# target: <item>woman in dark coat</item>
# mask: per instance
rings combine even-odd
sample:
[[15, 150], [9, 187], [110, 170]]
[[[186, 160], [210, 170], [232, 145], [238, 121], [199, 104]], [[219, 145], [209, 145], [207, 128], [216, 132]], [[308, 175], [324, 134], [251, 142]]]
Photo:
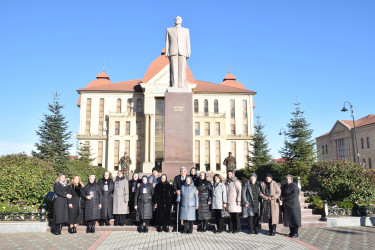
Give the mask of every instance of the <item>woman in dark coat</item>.
[[258, 230], [257, 228], [262, 209], [262, 200], [260, 196], [260, 185], [257, 181], [257, 176], [254, 172], [250, 176], [250, 181], [246, 181], [242, 189], [243, 216], [247, 218], [249, 229], [249, 234], [258, 234]]
[[139, 174], [138, 172], [134, 172], [132, 178], [129, 182], [129, 214], [130, 218], [133, 220], [133, 225], [135, 225], [139, 222], [135, 221], [136, 219], [136, 213], [134, 207], [134, 203], [135, 195], [137, 188], [138, 187], [139, 187], [143, 180], [139, 179]]
[[61, 173], [57, 179], [54, 185], [54, 191], [56, 196], [55, 197], [53, 205], [53, 214], [55, 229], [55, 235], [60, 235], [61, 233], [62, 224], [68, 222], [68, 200], [72, 197], [69, 193], [69, 188], [66, 183], [66, 178], [65, 174]]
[[84, 189], [86, 202], [85, 203], [85, 209], [84, 218], [87, 224], [87, 228], [86, 233], [95, 233], [95, 225], [96, 221], [100, 219], [100, 210], [102, 207], [102, 196], [103, 198], [102, 190], [101, 186], [95, 181], [95, 175], [91, 175], [89, 178], [89, 181], [86, 185]]
[[301, 211], [299, 199], [299, 189], [297, 185], [293, 181], [293, 177], [290, 175], [286, 175], [286, 184], [282, 187], [281, 194], [281, 199], [283, 203], [284, 211], [284, 226], [290, 228], [289, 237], [293, 238], [298, 237], [298, 228], [301, 227]]
[[211, 219], [211, 213], [210, 209], [211, 201], [211, 191], [212, 185], [210, 181], [207, 181], [205, 172], [200, 172], [199, 178], [196, 182], [196, 187], [199, 192], [198, 197], [199, 195], [199, 206], [197, 214], [198, 226], [198, 232], [206, 232], [208, 220]]
[[138, 228], [138, 231], [141, 232], [147, 233], [150, 222], [152, 218], [153, 206], [152, 201], [154, 190], [152, 183], [148, 183], [148, 178], [145, 174], [142, 178], [142, 183], [137, 189], [135, 194], [134, 205], [134, 209], [138, 210], [140, 221], [141, 222]]
[[102, 207], [100, 211], [100, 215], [99, 226], [104, 226], [104, 222], [107, 226], [111, 225], [109, 221], [113, 218], [113, 198], [114, 184], [113, 180], [109, 178], [110, 174], [107, 170], [104, 174], [103, 178], [98, 181], [98, 183], [101, 187], [103, 192]]
[[190, 176], [192, 177], [193, 183], [195, 186], [197, 179], [198, 181], [199, 177], [195, 167], [194, 167], [190, 169]]
[[82, 182], [81, 181], [80, 176], [74, 176], [73, 180], [72, 181], [69, 186], [70, 188], [69, 192], [72, 196], [72, 198], [68, 200], [69, 207], [68, 212], [68, 222], [70, 225], [69, 229], [69, 233], [74, 234], [72, 233], [77, 233], [76, 228], [79, 222], [83, 221], [83, 217], [84, 197], [84, 186]]
[[175, 199], [174, 198], [174, 187], [167, 181], [167, 177], [164, 173], [161, 177], [161, 181], [155, 186], [154, 193], [154, 207], [156, 210], [156, 217], [157, 231], [160, 232], [164, 231], [165, 232], [169, 232], [169, 226], [171, 218], [171, 211], [172, 203]]

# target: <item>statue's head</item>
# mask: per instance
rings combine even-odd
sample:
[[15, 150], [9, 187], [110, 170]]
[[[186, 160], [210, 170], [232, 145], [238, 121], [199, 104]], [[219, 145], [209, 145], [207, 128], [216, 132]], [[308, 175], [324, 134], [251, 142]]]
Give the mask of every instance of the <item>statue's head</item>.
[[182, 18], [179, 16], [177, 16], [174, 20], [176, 25], [178, 25], [182, 24]]

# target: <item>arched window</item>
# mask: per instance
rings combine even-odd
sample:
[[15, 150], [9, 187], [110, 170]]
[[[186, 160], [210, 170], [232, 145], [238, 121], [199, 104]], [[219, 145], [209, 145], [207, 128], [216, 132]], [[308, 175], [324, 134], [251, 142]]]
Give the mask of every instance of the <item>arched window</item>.
[[194, 102], [194, 112], [197, 113], [199, 112], [199, 104], [197, 99], [195, 99]]
[[204, 101], [204, 112], [205, 116], [208, 116], [208, 101], [206, 98]]
[[137, 113], [142, 113], [143, 111], [143, 103], [141, 98], [138, 98], [137, 101]]
[[119, 97], [117, 100], [117, 106], [116, 111], [117, 113], [121, 113], [121, 100]]
[[132, 100], [130, 97], [127, 101], [127, 113], [130, 114], [132, 110]]
[[219, 113], [219, 111], [218, 100], [216, 100], [218, 99], [214, 100], [214, 113]]

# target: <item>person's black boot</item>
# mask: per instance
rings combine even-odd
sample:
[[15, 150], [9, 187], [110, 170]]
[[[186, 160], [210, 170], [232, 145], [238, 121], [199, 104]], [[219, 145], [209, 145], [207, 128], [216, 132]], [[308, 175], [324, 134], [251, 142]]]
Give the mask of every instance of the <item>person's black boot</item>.
[[74, 233], [74, 227], [69, 227], [68, 230], [69, 233], [72, 234]]
[[93, 227], [92, 228], [91, 233], [95, 233], [95, 224], [91, 226]]
[[76, 227], [74, 225], [73, 229], [73, 233], [77, 233]]
[[267, 234], [267, 235], [271, 236], [273, 233], [273, 228], [272, 224], [270, 225], [269, 226], [269, 230]]
[[86, 229], [86, 233], [90, 233], [91, 229], [90, 225], [87, 225]]
[[104, 226], [104, 221], [100, 220], [99, 222], [99, 226]]
[[169, 226], [164, 226], [163, 229], [164, 232], [169, 232]]
[[276, 224], [273, 224], [272, 227], [272, 236], [275, 236], [276, 230]]
[[56, 224], [54, 226], [54, 233], [55, 235], [59, 235], [59, 226], [60, 225]]
[[162, 232], [163, 231], [161, 227], [162, 226], [158, 226], [157, 228], [157, 232]]
[[148, 230], [149, 226], [147, 224], [144, 228], [144, 233], [148, 233]]
[[110, 221], [108, 219], [105, 223], [106, 226], [110, 226]]
[[202, 232], [206, 232], [207, 230], [207, 221], [203, 221], [202, 228]]

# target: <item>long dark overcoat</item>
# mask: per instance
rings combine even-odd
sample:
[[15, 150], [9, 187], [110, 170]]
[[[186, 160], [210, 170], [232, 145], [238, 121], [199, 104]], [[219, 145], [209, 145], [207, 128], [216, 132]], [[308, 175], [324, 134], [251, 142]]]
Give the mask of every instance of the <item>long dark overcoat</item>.
[[83, 217], [84, 197], [84, 191], [80, 184], [77, 185], [79, 186], [70, 185], [69, 188], [69, 192], [72, 196], [72, 198], [68, 200], [68, 204], [72, 204], [72, 207], [68, 209], [68, 223], [71, 224], [77, 224], [82, 221], [83, 221]]
[[196, 187], [199, 192], [198, 196], [199, 198], [199, 206], [197, 214], [198, 218], [196, 219], [201, 220], [207, 220], [211, 219], [211, 215], [210, 206], [208, 203], [211, 202], [211, 190], [212, 186], [211, 182], [210, 182], [206, 180], [200, 180], [200, 179], [196, 181]]
[[169, 224], [171, 219], [171, 209], [173, 201], [175, 200], [174, 189], [173, 185], [172, 185], [166, 181], [164, 182], [160, 182], [155, 186], [154, 193], [154, 204], [157, 204], [156, 215], [156, 221], [157, 225]]
[[56, 195], [56, 198], [54, 199], [53, 208], [53, 213], [54, 223], [57, 224], [67, 223], [68, 221], [68, 200], [66, 196], [69, 192], [69, 187], [65, 185], [65, 186], [59, 182], [54, 183], [54, 191]]
[[281, 194], [284, 210], [284, 216], [283, 218], [285, 227], [301, 227], [301, 211], [299, 199], [299, 190], [298, 186], [294, 183], [289, 183], [291, 184], [286, 184], [282, 187]]
[[85, 199], [86, 197], [87, 196], [91, 196], [91, 199], [86, 199], [85, 206], [84, 220], [87, 221], [96, 220], [100, 219], [100, 213], [99, 204], [102, 204], [102, 196], [103, 198], [102, 190], [101, 186], [96, 182], [95, 182], [91, 184], [89, 183], [85, 186], [84, 190], [85, 194]]
[[138, 211], [140, 220], [141, 219], [152, 219], [153, 205], [153, 201], [152, 203], [153, 197], [154, 189], [152, 184], [149, 183], [144, 187], [142, 183], [137, 189], [135, 194], [134, 205], [134, 206], [138, 206]]
[[[243, 215], [246, 216], [254, 216], [254, 200], [250, 183], [249, 181], [246, 181], [243, 186], [242, 191], [242, 204], [244, 205], [249, 204], [249, 206], [247, 207], [243, 206]], [[255, 184], [256, 188], [256, 191], [258, 195], [258, 212], [259, 216], [261, 216], [263, 207], [262, 206], [262, 199], [260, 196], [261, 188], [259, 183], [257, 183]]]
[[137, 189], [137, 185], [140, 184], [141, 184], [142, 180], [141, 179], [135, 180], [133, 179], [128, 181], [129, 189], [129, 212], [132, 217], [134, 217], [133, 219], [135, 219], [134, 215], [134, 206], [135, 194]]
[[98, 181], [98, 183], [102, 189], [103, 196], [102, 201], [102, 207], [100, 211], [100, 219], [107, 219], [107, 217], [112, 220], [113, 216], [113, 199], [114, 183], [112, 179], [108, 179], [106, 180], [103, 178]]

